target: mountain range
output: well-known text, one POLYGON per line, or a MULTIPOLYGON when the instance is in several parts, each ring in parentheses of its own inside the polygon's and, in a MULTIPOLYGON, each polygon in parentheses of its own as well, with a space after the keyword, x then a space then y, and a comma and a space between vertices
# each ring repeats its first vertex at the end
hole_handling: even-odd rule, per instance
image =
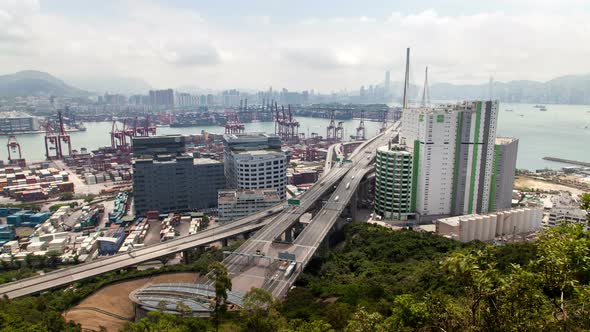
POLYGON ((0 97, 33 96, 48 95, 78 97, 91 95, 89 93, 80 89, 70 86, 63 81, 47 73, 33 70, 27 70, 12 74, 0 76, 0 97))
MULTIPOLYGON (((569 104, 590 104, 590 75, 569 75, 556 78, 546 82, 530 81, 524 80, 505 82, 493 82, 491 92, 493 99, 498 99, 503 102, 515 102, 569 104)), ((490 84, 466 85, 458 85, 447 83, 433 84, 429 89, 431 100, 448 100, 485 99, 490 98, 490 84)))
MULTIPOLYGON (((146 94, 151 87, 148 83, 140 79, 124 77, 80 78, 71 78, 69 82, 74 82, 77 87, 70 85, 48 73, 31 70, 27 70, 12 74, 0 76, 0 97, 30 96, 49 95, 75 97, 82 97, 102 94, 106 92, 129 94, 146 94)), ((494 82, 491 91, 493 98, 505 102, 553 103, 560 104, 590 104, 590 74, 585 75, 571 75, 559 77, 546 82, 522 80, 503 82, 494 82)), ((488 83, 482 84, 460 85, 448 83, 436 83, 429 87, 430 96, 431 100, 449 100, 486 99, 490 97, 490 87, 488 83)), ((421 87, 412 86, 411 92, 423 91, 421 87)), ((398 82, 392 82, 392 89, 403 85, 398 82)), ((204 91, 210 91, 207 89, 198 89, 204 91)), ((192 86, 190 90, 195 90, 192 86)))

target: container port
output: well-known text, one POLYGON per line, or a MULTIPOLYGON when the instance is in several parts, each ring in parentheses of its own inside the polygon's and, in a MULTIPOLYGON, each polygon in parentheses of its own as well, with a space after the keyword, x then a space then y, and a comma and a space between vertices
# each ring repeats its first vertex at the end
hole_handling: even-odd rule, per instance
POLYGON ((127 212, 129 205, 129 199, 130 197, 128 192, 119 192, 115 198, 113 211, 109 213, 108 218, 108 227, 114 223, 120 224, 122 218, 127 212))

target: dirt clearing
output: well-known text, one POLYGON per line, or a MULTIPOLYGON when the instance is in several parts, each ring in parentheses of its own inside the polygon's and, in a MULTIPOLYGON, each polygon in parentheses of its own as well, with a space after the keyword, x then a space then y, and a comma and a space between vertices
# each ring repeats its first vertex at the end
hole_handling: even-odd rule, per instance
POLYGON ((520 176, 515 177, 515 183, 514 185, 515 189, 529 188, 529 189, 533 188, 538 189, 545 191, 570 191, 574 195, 579 195, 583 193, 583 191, 579 189, 563 185, 532 178, 528 177, 520 176))
POLYGON ((193 273, 176 273, 172 274, 165 274, 122 282, 107 286, 90 296, 64 314, 64 318, 68 321, 72 320, 81 324, 83 328, 99 331, 99 326, 103 326, 110 332, 118 331, 124 326, 126 322, 134 320, 134 314, 133 305, 129 299, 130 292, 149 283, 184 282, 196 282, 199 274, 193 273))

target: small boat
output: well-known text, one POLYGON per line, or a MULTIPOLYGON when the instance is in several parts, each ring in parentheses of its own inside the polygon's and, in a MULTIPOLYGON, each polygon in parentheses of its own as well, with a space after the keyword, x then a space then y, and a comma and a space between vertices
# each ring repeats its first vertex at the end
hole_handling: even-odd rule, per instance
POLYGON ((547 111, 546 107, 544 106, 540 107, 539 106, 539 111, 547 111))
POLYGON ((519 114, 520 117, 524 117, 524 114, 519 114))
POLYGON ((542 108, 546 106, 539 104, 538 104, 533 106, 535 107, 533 108, 542 108))
POLYGON ((513 112, 513 110, 511 109, 507 109, 504 111, 509 112, 513 112))

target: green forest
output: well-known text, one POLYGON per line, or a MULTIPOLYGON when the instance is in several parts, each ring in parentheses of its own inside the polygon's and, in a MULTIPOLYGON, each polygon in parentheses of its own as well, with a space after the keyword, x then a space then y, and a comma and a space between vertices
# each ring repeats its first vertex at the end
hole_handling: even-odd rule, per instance
MULTIPOLYGON (((581 331, 590 329, 590 291, 588 287, 590 275, 590 236, 579 224, 568 224, 545 231, 535 242, 494 246, 476 242, 464 244, 433 235, 409 230, 394 231, 375 225, 354 223, 346 226, 331 250, 313 260, 283 302, 275 301, 263 290, 255 289, 244 297, 244 309, 238 315, 222 311, 211 320, 174 316, 156 312, 138 322, 128 324, 124 331, 265 331, 531 331, 581 331)), ((77 285, 81 291, 54 291, 41 296, 0 301, 0 331, 80 331, 78 324, 64 322, 60 314, 66 308, 74 304, 91 291, 112 280, 128 277, 120 274, 113 274, 77 285)), ((202 253, 192 265, 175 268, 202 272, 222 257, 219 253, 202 253)))

